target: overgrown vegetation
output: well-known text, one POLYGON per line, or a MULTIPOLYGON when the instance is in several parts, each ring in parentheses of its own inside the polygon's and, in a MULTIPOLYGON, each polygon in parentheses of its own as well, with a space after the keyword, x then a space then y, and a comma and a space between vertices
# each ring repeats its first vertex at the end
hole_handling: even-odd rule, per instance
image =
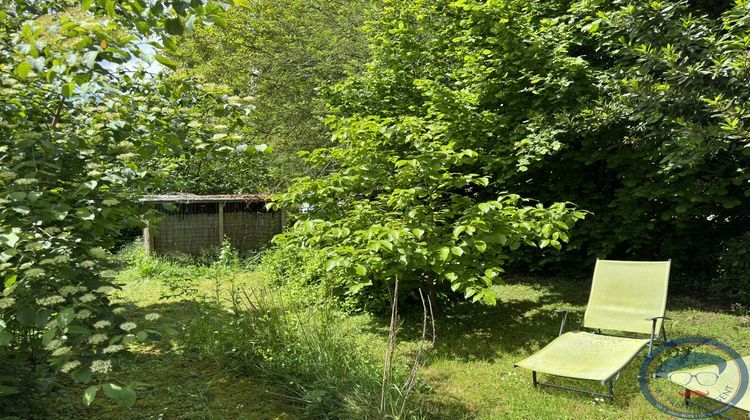
MULTIPOLYGON (((675 333, 719 338, 742 352, 748 352, 750 169, 750 0, 504 0, 358 0, 354 1, 290 0, 10 0, 0 8, 0 416, 117 417, 143 393, 150 415, 161 416, 159 392, 180 380, 177 401, 194 393, 202 397, 185 416, 214 417, 210 393, 236 384, 265 403, 252 406, 264 415, 328 417, 500 416, 649 417, 654 413, 637 395, 633 374, 622 373, 629 397, 612 405, 540 392, 525 400, 529 384, 510 371, 510 363, 547 340, 553 305, 581 304, 583 286, 566 277, 554 282, 511 283, 507 271, 588 273, 593 257, 674 261, 671 289, 732 307, 736 316, 698 310, 688 299, 675 304, 675 333), (118 267, 111 252, 155 215, 136 200, 148 192, 236 193, 277 191, 272 208, 286 208, 295 222, 266 254, 243 260, 227 245, 207 257, 148 257, 128 246, 118 267), (183 375, 193 362, 214 375, 207 390, 183 375), (386 322, 369 313, 383 314, 402 302, 406 317, 386 322), (427 343, 427 314, 441 326, 440 341, 427 343), (153 363, 160 376, 144 379, 150 372, 127 358, 153 363), (422 366, 426 384, 416 378, 422 366)), ((222 416, 253 415, 223 391, 222 416)))
MULTIPOLYGON (((455 289, 485 301, 486 280, 470 271, 476 256, 491 261, 507 260, 520 270, 565 269, 580 272, 596 257, 632 259, 674 259, 673 291, 722 290, 739 297, 742 282, 717 275, 717 261, 724 243, 746 231, 750 189, 748 131, 748 1, 709 5, 681 1, 405 1, 384 1, 379 18, 367 25, 372 57, 364 72, 355 74, 333 88, 331 126, 337 145, 309 154, 309 163, 321 168, 336 168, 335 173, 299 180, 277 200, 283 205, 310 205, 301 222, 280 245, 324 249, 331 266, 348 266, 350 291, 365 290, 384 272, 450 283, 455 289), (495 231, 496 211, 489 203, 507 191, 545 203, 570 202, 592 213, 572 231, 571 248, 562 252, 548 246, 569 233, 512 226, 513 235, 528 234, 536 249, 506 249, 502 238, 488 241, 482 234, 495 231), (488 230, 464 229, 471 224, 459 217, 480 220, 488 230), (455 258, 463 271, 447 267, 455 258)), ((552 221, 539 216, 539 229, 552 221)))
MULTIPOLYGON (((268 320, 261 312, 232 314, 231 290, 267 290, 261 275, 240 268, 216 269, 217 276, 193 278, 188 273, 206 265, 156 258, 150 263, 163 266, 160 272, 184 269, 184 280, 195 283, 195 291, 177 298, 171 294, 170 279, 157 276, 141 278, 133 266, 126 266, 116 281, 120 288, 117 304, 127 309, 128 317, 142 317, 145 313, 160 312, 163 323, 179 331, 167 343, 130 344, 133 358, 118 362, 117 377, 133 383, 139 398, 134 409, 141 417, 254 418, 298 418, 308 413, 325 415, 324 409, 337 413, 377 413, 383 359, 388 337, 388 319, 367 315, 343 316, 326 309, 300 310, 286 306, 288 321, 281 316, 278 294, 268 292, 268 320), (314 389, 322 389, 323 400, 312 404, 296 400, 314 389), (318 345, 306 347, 310 354, 299 354, 303 348, 297 342, 318 345), (338 365, 339 359, 349 364, 351 374, 338 365), (330 336, 322 329, 330 328, 342 334, 330 336), (339 375, 340 387, 328 375, 339 375), (303 314, 317 314, 309 322, 303 314), (338 353, 346 349, 353 351, 356 355, 338 353), (293 348, 284 350, 282 343, 293 348)), ((598 401, 591 397, 554 390, 533 388, 529 372, 515 370, 511 365, 545 344, 558 333, 560 320, 554 309, 561 307, 580 308, 586 303, 589 280, 527 278, 514 280, 497 288, 498 302, 495 307, 459 302, 436 315, 439 330, 437 342, 425 353, 419 376, 417 414, 429 418, 464 418, 573 417, 585 419, 618 418, 659 418, 659 413, 641 395, 636 376, 642 355, 622 373, 615 385, 618 397, 614 403, 598 401)), ((734 315, 707 310, 699 300, 670 298, 668 333, 675 338, 698 335, 719 339, 744 355, 750 351, 749 318, 740 310, 734 315)), ((126 418, 134 416, 97 399, 87 410, 77 401, 81 388, 68 388, 64 393, 44 398, 57 403, 46 411, 52 417, 126 418)), ((421 345, 421 314, 404 312, 402 318, 394 361, 394 384, 400 385, 421 345)), ((549 377, 555 383, 600 391, 600 384, 549 377)), ((730 412, 732 418, 744 418, 742 412, 730 412)), ((571 329, 580 319, 570 318, 571 329)))
MULTIPOLYGON (((114 357, 130 341, 151 339, 159 335, 154 328, 158 313, 141 320, 125 320, 110 302, 113 272, 107 255, 120 231, 142 225, 143 210, 134 201, 134 195, 158 184, 166 174, 163 167, 151 172, 139 164, 160 157, 206 152, 219 156, 223 149, 212 144, 222 129, 194 123, 200 114, 211 113, 240 125, 245 109, 243 102, 227 95, 223 88, 197 85, 187 78, 150 74, 143 66, 132 66, 131 60, 153 60, 140 46, 149 43, 160 49, 171 34, 183 30, 183 17, 192 23, 219 20, 226 4, 211 2, 174 2, 148 8, 139 0, 21 1, 4 2, 0 14, 0 245, 0 405, 10 413, 28 417, 28 402, 39 397, 41 384, 55 384, 61 375, 90 385, 83 394, 86 404, 102 393, 127 407, 135 404, 135 390, 111 375, 114 357)), ((160 62, 169 65, 169 61, 159 55, 160 62)))

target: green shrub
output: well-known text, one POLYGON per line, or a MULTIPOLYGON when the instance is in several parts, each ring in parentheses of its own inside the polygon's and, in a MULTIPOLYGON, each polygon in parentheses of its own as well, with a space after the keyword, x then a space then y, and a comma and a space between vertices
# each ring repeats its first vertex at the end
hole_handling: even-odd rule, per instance
POLYGON ((750 304, 750 233, 745 233, 726 242, 718 259, 718 277, 711 285, 712 291, 723 294, 732 299, 737 303, 746 304, 750 304))
MULTIPOLYGON (((398 386, 391 387, 386 394, 386 411, 379 412, 383 371, 381 355, 372 352, 365 343, 359 341, 355 330, 340 313, 324 306, 310 307, 288 306, 288 301, 279 292, 266 289, 250 291, 235 290, 232 297, 233 311, 227 311, 218 301, 210 310, 204 307, 193 322, 186 326, 185 337, 191 351, 200 357, 209 359, 235 373, 260 379, 270 386, 269 393, 297 407, 308 416, 315 418, 389 418, 398 416, 413 417, 418 414, 423 386, 417 388, 413 395, 404 395, 398 386)), ((405 384, 408 373, 407 369, 395 368, 392 383, 405 384)))

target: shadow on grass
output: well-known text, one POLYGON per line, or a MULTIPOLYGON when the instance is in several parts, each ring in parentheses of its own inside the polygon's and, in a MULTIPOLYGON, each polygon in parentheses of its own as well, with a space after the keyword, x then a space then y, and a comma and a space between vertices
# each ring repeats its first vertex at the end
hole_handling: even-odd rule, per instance
MULTIPOLYGON (((137 345, 132 354, 118 358, 114 376, 118 381, 131 385, 136 391, 138 398, 135 406, 129 410, 118 407, 100 392, 90 407, 86 408, 78 403, 87 385, 77 384, 70 388, 62 400, 68 401, 63 413, 58 413, 61 417, 74 418, 109 419, 158 418, 192 419, 196 418, 271 419, 300 418, 300 410, 293 405, 270 394, 273 386, 218 364, 211 356, 191 352, 179 330, 177 335, 171 338, 169 343, 157 342, 151 344, 137 345)), ((180 301, 146 306, 125 305, 128 319, 142 319, 145 314, 155 312, 162 314, 161 325, 180 327, 198 317, 207 308, 202 304, 190 301, 180 301)))
MULTIPOLYGON (((510 392, 522 398, 559 403, 578 405, 599 404, 590 396, 552 388, 532 388, 530 371, 512 368, 514 362, 521 360, 553 340, 558 335, 562 316, 554 310, 560 308, 585 309, 590 287, 590 279, 565 280, 520 278, 497 287, 498 301, 496 307, 463 301, 437 308, 436 320, 437 330, 437 342, 424 361, 424 365, 430 372, 430 383, 443 384, 458 380, 471 382, 462 371, 477 372, 476 382, 485 382, 484 391, 510 392), (499 384, 502 375, 509 372, 521 377, 521 381, 512 386, 499 384), (453 370, 449 373, 441 372, 445 368, 453 370), (438 364, 434 370, 429 367, 438 364)), ((669 297, 668 311, 678 315, 678 321, 667 327, 670 336, 699 335, 700 331, 693 322, 707 322, 719 327, 717 320, 705 320, 714 313, 695 313, 697 308, 702 308, 699 302, 689 297, 669 297), (686 322, 693 315, 697 321, 686 322)), ((637 379, 639 368, 645 357, 645 349, 621 373, 615 384, 615 408, 626 411, 645 404, 637 379)), ((404 306, 399 337, 406 348, 414 347, 415 340, 421 336, 422 314, 404 306)), ((541 375, 543 381, 605 394, 608 388, 596 382, 541 375)), ((368 328, 383 337, 387 336, 388 319, 372 318, 368 328)), ((582 320, 583 312, 570 312, 566 325, 566 331, 578 329, 582 320)), ((730 319, 714 331, 717 336, 728 339, 730 319)), ((470 403, 463 402, 462 407, 467 411, 455 413, 459 417, 476 413, 470 403)), ((450 399, 464 392, 455 388, 447 394, 450 399)), ((737 339, 731 345, 741 345, 737 339)), ((720 318, 728 315, 714 314, 720 318)))

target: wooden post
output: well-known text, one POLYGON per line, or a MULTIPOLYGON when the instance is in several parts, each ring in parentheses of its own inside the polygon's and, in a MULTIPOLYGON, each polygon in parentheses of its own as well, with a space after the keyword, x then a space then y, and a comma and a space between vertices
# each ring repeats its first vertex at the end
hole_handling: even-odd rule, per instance
POLYGON ((222 202, 220 203, 219 204, 219 210, 218 214, 219 220, 219 243, 220 247, 223 243, 224 237, 224 204, 226 204, 222 202))
POLYGON ((154 245, 153 236, 150 230, 151 226, 149 221, 146 221, 146 225, 143 231, 144 243, 145 247, 146 255, 150 256, 153 255, 154 249, 154 245))

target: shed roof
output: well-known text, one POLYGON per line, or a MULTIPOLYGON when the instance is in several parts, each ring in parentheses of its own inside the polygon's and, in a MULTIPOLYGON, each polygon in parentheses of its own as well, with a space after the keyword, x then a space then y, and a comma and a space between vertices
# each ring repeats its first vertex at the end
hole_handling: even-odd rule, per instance
POLYGON ((215 195, 176 194, 148 195, 141 198, 140 202, 151 203, 200 203, 223 202, 269 202, 268 193, 260 193, 258 194, 226 195, 225 194, 215 195))

